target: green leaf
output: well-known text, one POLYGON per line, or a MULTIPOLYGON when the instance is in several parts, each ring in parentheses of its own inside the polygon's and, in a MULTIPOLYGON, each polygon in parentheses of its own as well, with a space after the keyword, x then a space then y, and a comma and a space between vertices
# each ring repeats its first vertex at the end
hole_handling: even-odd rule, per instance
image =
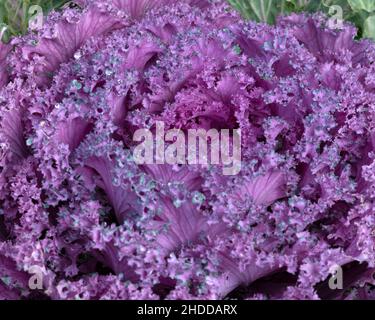
POLYGON ((370 16, 365 22, 364 27, 364 31, 363 36, 367 38, 371 38, 371 39, 375 40, 375 14, 374 16, 370 16))
POLYGON ((228 0, 228 2, 241 12, 241 13, 245 18, 254 20, 262 22, 273 23, 276 21, 277 16, 299 10, 299 9, 308 4, 309 0, 228 0))
POLYGON ((274 19, 275 15, 276 8, 275 3, 273 0, 252 0, 254 1, 250 1, 250 4, 251 8, 259 20, 265 22, 270 22, 274 19))
POLYGON ((349 3, 352 9, 356 11, 360 11, 362 10, 366 11, 370 13, 375 11, 375 0, 348 0, 349 3))

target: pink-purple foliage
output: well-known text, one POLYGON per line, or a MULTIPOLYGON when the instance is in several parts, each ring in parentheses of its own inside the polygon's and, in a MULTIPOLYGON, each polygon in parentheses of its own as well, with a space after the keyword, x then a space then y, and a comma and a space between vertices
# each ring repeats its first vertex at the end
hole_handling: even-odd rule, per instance
POLYGON ((296 15, 281 19, 276 26, 245 22, 223 1, 187 1, 114 0, 110 1, 79 1, 83 9, 69 8, 60 13, 52 13, 40 32, 11 40, 11 45, 0 45, 0 286, 0 299, 39 298, 72 299, 374 299, 375 234, 375 45, 369 41, 354 41, 356 30, 348 24, 340 31, 327 29, 325 17, 296 15), (137 128, 153 128, 155 121, 164 121, 168 128, 242 129, 242 172, 236 176, 224 176, 219 167, 153 165, 137 166, 132 159, 133 133, 137 128), (333 265, 341 265, 344 271, 344 290, 332 290, 327 287, 333 265), (29 290, 30 268, 36 266, 43 270, 44 290, 29 290))

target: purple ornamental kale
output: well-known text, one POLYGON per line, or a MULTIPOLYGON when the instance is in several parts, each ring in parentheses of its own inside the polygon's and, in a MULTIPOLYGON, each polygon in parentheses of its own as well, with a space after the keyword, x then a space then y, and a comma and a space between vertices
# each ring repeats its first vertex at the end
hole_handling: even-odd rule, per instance
POLYGON ((7 84, 8 78, 8 76, 6 68, 6 58, 10 50, 10 48, 8 45, 0 43, 0 88, 7 84))
POLYGON ((82 6, 51 13, 41 32, 13 39, 10 45, 0 47, 0 299, 227 299, 374 299, 375 237, 375 46, 371 41, 354 41, 356 30, 348 24, 341 30, 329 30, 325 17, 298 15, 281 18, 275 26, 245 22, 223 1, 108 0, 104 1, 76 1, 82 6), (133 159, 133 133, 140 128, 154 129, 156 121, 164 121, 166 128, 195 129, 242 129, 242 170, 238 176, 223 176, 220 166, 136 165, 133 159), (335 264, 343 268, 344 290, 329 290, 328 283, 335 264), (28 282, 36 266, 42 273, 43 289, 31 290, 28 282))

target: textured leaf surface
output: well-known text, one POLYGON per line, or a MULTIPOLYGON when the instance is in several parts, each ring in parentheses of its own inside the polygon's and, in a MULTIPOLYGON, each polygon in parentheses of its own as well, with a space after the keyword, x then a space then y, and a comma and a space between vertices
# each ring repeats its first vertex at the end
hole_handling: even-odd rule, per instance
POLYGON ((364 37, 370 38, 374 40, 375 40, 375 15, 370 17, 365 21, 364 30, 364 37))
POLYGON ((366 11, 370 13, 374 11, 375 11, 375 0, 348 0, 349 3, 352 9, 355 10, 359 11, 362 10, 366 11))

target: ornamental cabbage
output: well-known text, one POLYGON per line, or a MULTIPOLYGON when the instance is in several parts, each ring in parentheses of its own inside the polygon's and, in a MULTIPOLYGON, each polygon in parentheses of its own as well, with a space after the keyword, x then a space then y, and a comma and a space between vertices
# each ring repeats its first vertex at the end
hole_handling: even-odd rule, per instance
POLYGON ((52 11, 41 31, 16 38, 0 49, 0 299, 374 299, 375 242, 375 45, 369 40, 355 41, 356 29, 346 24, 343 30, 330 30, 325 16, 303 14, 280 18, 275 26, 245 21, 223 1, 114 0, 88 1, 58 13, 52 11), (178 165, 137 165, 132 156, 134 132, 140 128, 153 129, 156 121, 163 121, 168 128, 189 129, 242 129, 242 170, 237 176, 223 176, 220 166, 178 165), (343 269, 343 290, 332 290, 329 285, 334 265, 343 269), (29 279, 38 268, 43 287, 32 290, 29 279))

